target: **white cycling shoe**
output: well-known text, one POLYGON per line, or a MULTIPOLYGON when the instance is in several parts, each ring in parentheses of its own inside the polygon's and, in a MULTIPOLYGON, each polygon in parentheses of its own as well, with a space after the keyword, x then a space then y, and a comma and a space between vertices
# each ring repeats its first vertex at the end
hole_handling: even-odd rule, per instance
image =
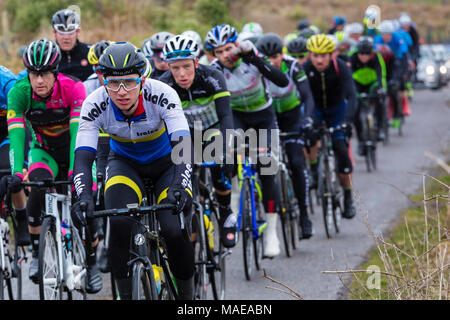
POLYGON ((279 240, 277 236, 277 231, 276 227, 278 218, 278 214, 274 213, 275 214, 266 214, 267 224, 267 228, 264 233, 264 257, 272 258, 280 254, 280 247, 279 240))

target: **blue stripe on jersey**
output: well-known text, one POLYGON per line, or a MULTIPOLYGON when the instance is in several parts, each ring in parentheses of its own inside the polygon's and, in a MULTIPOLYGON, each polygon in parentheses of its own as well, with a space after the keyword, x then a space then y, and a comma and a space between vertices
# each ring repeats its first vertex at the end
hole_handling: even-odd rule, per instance
POLYGON ((85 147, 80 147, 75 149, 75 151, 80 150, 84 150, 89 151, 95 154, 96 154, 96 149, 95 149, 91 147, 83 146, 85 147))
POLYGON ((132 143, 134 142, 122 142, 115 140, 112 137, 110 140, 110 148, 116 153, 121 156, 129 159, 140 164, 148 164, 172 152, 172 148, 166 131, 162 135, 155 139, 148 141, 132 143))

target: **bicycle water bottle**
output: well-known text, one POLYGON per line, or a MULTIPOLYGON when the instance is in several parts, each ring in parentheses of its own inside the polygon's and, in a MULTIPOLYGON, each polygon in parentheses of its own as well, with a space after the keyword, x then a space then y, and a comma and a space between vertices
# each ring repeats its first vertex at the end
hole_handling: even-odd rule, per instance
POLYGON ((158 295, 159 294, 161 290, 161 280, 160 273, 162 270, 162 268, 157 266, 158 265, 153 264, 152 266, 157 290, 158 295))
POLYGON ((71 231, 69 225, 68 226, 65 220, 61 222, 61 231, 65 241, 66 248, 69 252, 71 249, 71 231))
POLYGON ((210 220, 206 214, 204 214, 204 220, 205 228, 207 231, 208 243, 211 250, 214 249, 214 229, 213 225, 210 220))

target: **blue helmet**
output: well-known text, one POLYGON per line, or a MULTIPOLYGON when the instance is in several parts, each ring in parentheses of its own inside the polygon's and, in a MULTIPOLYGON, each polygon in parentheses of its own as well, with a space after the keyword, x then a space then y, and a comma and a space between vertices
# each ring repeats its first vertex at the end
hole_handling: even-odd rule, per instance
POLYGON ((335 25, 344 25, 346 22, 347 21, 345 16, 338 15, 333 18, 333 21, 335 25))
POLYGON ((218 25, 211 29, 207 34, 205 38, 205 43, 206 49, 211 51, 216 48, 224 45, 228 43, 232 43, 236 42, 238 34, 235 28, 227 24, 221 24, 223 25, 218 25))

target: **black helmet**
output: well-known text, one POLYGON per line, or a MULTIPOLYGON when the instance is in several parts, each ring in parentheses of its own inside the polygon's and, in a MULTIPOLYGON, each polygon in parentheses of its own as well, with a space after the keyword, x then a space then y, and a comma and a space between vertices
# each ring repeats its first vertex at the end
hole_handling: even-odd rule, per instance
POLYGON ((100 57, 99 64, 100 71, 106 76, 120 76, 133 74, 137 74, 141 77, 146 75, 148 72, 149 65, 148 61, 140 49, 128 42, 117 42, 108 46, 100 57))
POLYGON ((373 49, 373 45, 374 46, 372 38, 367 36, 363 36, 358 39, 357 46, 357 52, 360 53, 371 53, 373 49))
POLYGON ((61 60, 61 53, 58 45, 54 41, 43 38, 44 39, 37 40, 30 43, 25 50, 22 57, 24 65, 29 71, 44 72, 48 71, 57 72, 58 70, 58 66, 61 60))
POLYGON ((310 21, 306 18, 299 20, 298 24, 297 25, 297 29, 300 31, 304 29, 309 27, 310 25, 310 21))
POLYGON ((72 33, 80 28, 80 18, 78 14, 74 11, 70 9, 65 9, 57 11, 53 16, 52 19, 52 25, 55 31, 62 33, 72 33))
POLYGON ((307 48, 306 47, 307 41, 308 40, 302 37, 297 37, 289 42, 287 46, 287 49, 289 54, 293 54, 295 55, 303 53, 308 52, 307 48))
POLYGON ((91 65, 95 65, 98 64, 99 58, 107 47, 112 43, 114 43, 114 42, 107 40, 102 40, 92 45, 88 52, 88 60, 91 65))
POLYGON ((282 52, 283 47, 283 43, 281 37, 278 35, 274 33, 267 33, 258 40, 256 44, 257 49, 266 56, 271 56, 282 52))
POLYGON ((299 38, 300 37, 304 37, 302 38, 308 39, 312 36, 316 34, 317 34, 317 32, 314 28, 308 27, 303 29, 298 33, 299 38))

